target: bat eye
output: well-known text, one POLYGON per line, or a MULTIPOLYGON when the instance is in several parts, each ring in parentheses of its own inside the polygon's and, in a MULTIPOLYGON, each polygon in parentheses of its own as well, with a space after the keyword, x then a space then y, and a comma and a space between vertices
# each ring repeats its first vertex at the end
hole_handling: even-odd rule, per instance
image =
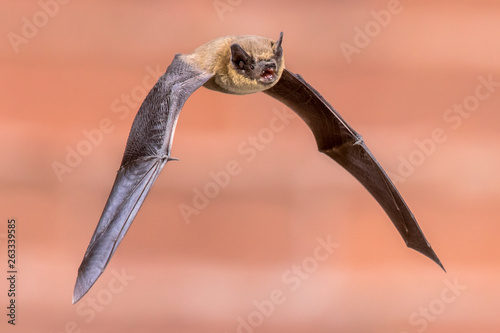
POLYGON ((254 67, 256 66, 252 65, 250 66, 251 70, 254 70, 256 68, 254 67))

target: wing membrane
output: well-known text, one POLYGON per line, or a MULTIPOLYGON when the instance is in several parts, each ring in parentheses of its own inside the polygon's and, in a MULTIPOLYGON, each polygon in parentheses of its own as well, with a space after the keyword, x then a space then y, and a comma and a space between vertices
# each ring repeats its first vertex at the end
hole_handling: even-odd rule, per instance
POLYGON ((132 125, 122 162, 109 197, 78 271, 78 275, 73 296, 73 303, 77 302, 92 286, 104 270, 126 233, 153 184, 164 166, 171 159, 170 152, 174 133, 179 113, 188 97, 213 76, 208 73, 200 70, 185 62, 181 55, 176 55, 172 63, 150 92, 141 106, 132 125))
POLYGON ((320 152, 324 153, 337 162, 355 177, 371 194, 383 208, 403 238, 407 246, 427 256, 444 269, 439 259, 427 241, 416 220, 394 185, 368 148, 359 134, 351 128, 333 108, 317 91, 298 75, 292 73, 285 69, 279 82, 274 86, 264 92, 282 102, 298 114, 310 127, 315 137, 320 152))

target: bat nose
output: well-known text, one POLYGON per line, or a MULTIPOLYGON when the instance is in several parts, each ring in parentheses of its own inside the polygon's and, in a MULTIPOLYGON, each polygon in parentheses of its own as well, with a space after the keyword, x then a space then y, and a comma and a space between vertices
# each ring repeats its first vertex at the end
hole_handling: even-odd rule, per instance
POLYGON ((264 70, 272 69, 276 69, 276 64, 273 62, 269 62, 264 65, 264 70))
POLYGON ((262 63, 261 71, 261 75, 274 75, 274 74, 276 70, 276 64, 273 62, 270 61, 263 64, 262 63))

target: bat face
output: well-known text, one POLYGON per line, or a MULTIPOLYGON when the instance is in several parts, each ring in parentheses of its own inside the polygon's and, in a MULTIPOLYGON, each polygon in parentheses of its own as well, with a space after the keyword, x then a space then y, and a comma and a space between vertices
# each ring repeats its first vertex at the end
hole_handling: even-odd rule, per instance
POLYGON ((274 83, 278 77, 276 72, 277 62, 274 55, 270 58, 261 60, 256 59, 245 52, 241 46, 237 44, 233 44, 231 47, 231 61, 237 73, 251 80, 255 80, 262 84, 266 85, 274 83))
POLYGON ((281 45, 283 35, 280 33, 280 38, 276 43, 259 40, 251 40, 247 45, 248 53, 243 47, 236 43, 231 45, 231 63, 237 73, 245 78, 263 85, 265 89, 270 88, 279 78, 281 74, 279 71, 283 66, 283 53, 281 45))
POLYGON ((284 60, 282 46, 282 32, 277 42, 268 38, 257 36, 227 36, 212 41, 200 47, 193 54, 185 56, 187 59, 196 63, 202 63, 207 70, 213 73, 214 77, 203 86, 209 89, 225 93, 241 95, 259 92, 269 89, 279 81, 284 68, 284 60), (205 63, 209 59, 208 64, 205 63))

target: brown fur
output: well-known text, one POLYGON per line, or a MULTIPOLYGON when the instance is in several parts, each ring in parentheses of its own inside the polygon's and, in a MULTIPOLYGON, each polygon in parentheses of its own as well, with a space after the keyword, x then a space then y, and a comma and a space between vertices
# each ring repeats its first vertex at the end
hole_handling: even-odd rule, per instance
POLYGON ((266 85, 238 74, 231 63, 231 53, 230 46, 235 43, 239 44, 250 56, 257 60, 265 60, 269 59, 274 55, 275 47, 275 41, 265 37, 249 35, 233 36, 226 36, 215 39, 197 48, 193 53, 183 56, 186 61, 214 75, 204 86, 209 89, 232 94, 248 94, 262 91, 269 88, 279 81, 284 67, 284 56, 281 60, 281 65, 276 69, 278 79, 271 85, 266 85))

